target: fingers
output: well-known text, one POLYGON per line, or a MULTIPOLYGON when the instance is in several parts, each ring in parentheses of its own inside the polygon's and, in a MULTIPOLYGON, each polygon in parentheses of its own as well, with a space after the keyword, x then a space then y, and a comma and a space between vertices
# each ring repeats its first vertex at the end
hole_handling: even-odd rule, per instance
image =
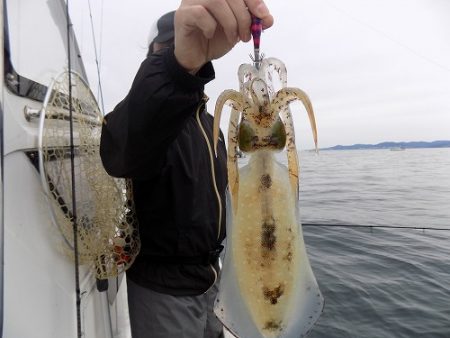
MULTIPOLYGON (((217 5, 226 3, 229 7, 236 20, 236 25, 228 25, 227 19, 224 14, 224 20, 219 20, 220 25, 221 24, 225 31, 230 30, 226 35, 237 35, 241 41, 249 41, 251 38, 250 25, 251 27, 251 19, 250 12, 263 20, 263 28, 270 28, 273 24, 273 18, 263 0, 214 0, 212 1, 208 1, 211 5, 211 10, 217 5)), ((214 16, 216 12, 213 9, 212 13, 214 16)), ((227 11, 226 14, 231 13, 227 11)))
MULTIPOLYGON (((214 36, 218 25, 225 35, 229 43, 233 45, 237 43, 239 37, 238 32, 238 23, 232 8, 229 3, 230 0, 184 0, 180 6, 179 11, 184 11, 184 15, 178 15, 183 18, 182 20, 185 27, 197 28, 201 30, 205 38, 210 39, 214 36)), ((236 0, 232 0, 231 1, 236 2, 236 0)))
POLYGON ((250 29, 251 23, 251 13, 255 14, 263 20, 263 27, 270 27, 273 23, 273 18, 262 0, 182 0, 180 6, 175 14, 175 57, 180 64, 190 72, 195 73, 202 65, 211 60, 219 58, 229 52, 236 44, 240 40, 245 41, 249 41, 251 37, 251 33, 250 29))
POLYGON ((250 30, 251 22, 251 18, 250 13, 244 1, 240 0, 228 0, 228 3, 235 17, 237 25, 237 33, 240 40, 245 41, 249 41, 251 37, 250 30))
POLYGON ((242 2, 242 0, 208 0, 204 2, 206 8, 214 17, 223 30, 228 40, 232 45, 236 44, 239 40, 239 27, 238 16, 236 16, 236 9, 240 9, 245 11, 245 7, 242 2), (238 6, 240 2, 243 6, 238 6))
POLYGON ((179 8, 191 11, 189 15, 184 15, 185 23, 192 28, 196 26, 201 30, 206 38, 211 38, 217 28, 217 24, 221 27, 229 42, 234 45, 238 40, 249 41, 251 37, 250 30, 251 21, 250 12, 263 20, 263 27, 268 29, 273 23, 273 18, 262 0, 184 0, 179 8))
POLYGON ((180 6, 175 15, 175 25, 184 27, 184 28, 188 34, 197 30, 198 29, 201 31, 205 38, 210 39, 213 37, 217 26, 217 23, 213 16, 201 5, 193 5, 191 6, 180 6))

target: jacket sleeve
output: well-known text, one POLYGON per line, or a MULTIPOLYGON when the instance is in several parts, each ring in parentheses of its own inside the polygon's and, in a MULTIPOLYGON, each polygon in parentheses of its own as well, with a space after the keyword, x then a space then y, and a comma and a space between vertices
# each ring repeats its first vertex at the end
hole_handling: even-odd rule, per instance
POLYGON ((116 177, 145 178, 150 176, 159 170, 162 166, 167 149, 182 129, 188 118, 194 114, 203 97, 204 85, 214 78, 214 71, 212 65, 208 63, 194 76, 185 71, 177 62, 172 48, 150 55, 141 65, 136 75, 128 95, 116 106, 112 112, 106 115, 103 123, 100 148, 100 153, 104 168, 111 175, 116 177))

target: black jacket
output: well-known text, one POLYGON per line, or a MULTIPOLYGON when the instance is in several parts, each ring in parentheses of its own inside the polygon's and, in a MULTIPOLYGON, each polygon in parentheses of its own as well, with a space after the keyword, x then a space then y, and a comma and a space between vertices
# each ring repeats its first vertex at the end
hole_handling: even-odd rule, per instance
POLYGON ((211 63, 206 64, 196 76, 189 75, 177 62, 171 49, 166 49, 150 56, 143 62, 125 99, 117 105, 113 111, 105 117, 102 132, 100 152, 105 169, 111 176, 132 178, 134 197, 141 241, 141 250, 135 262, 127 272, 128 278, 141 285, 159 292, 177 295, 193 295, 205 292, 217 279, 217 261, 213 253, 225 237, 225 192, 227 184, 226 163, 226 151, 222 135, 218 147, 218 157, 214 155, 212 135, 213 117, 205 111, 204 85, 215 77, 211 63))

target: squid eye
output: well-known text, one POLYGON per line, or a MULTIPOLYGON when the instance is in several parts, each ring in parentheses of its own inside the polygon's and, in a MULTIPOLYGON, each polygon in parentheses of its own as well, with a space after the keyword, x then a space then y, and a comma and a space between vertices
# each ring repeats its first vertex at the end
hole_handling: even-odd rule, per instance
POLYGON ((270 143, 275 149, 280 150, 284 148, 286 144, 286 139, 287 137, 285 127, 283 123, 279 118, 274 124, 271 131, 271 139, 270 143))
POLYGON ((250 152, 252 150, 255 143, 255 140, 257 140, 257 137, 254 130, 251 126, 247 121, 242 121, 239 126, 239 130, 238 139, 239 147, 242 151, 246 152, 250 152))

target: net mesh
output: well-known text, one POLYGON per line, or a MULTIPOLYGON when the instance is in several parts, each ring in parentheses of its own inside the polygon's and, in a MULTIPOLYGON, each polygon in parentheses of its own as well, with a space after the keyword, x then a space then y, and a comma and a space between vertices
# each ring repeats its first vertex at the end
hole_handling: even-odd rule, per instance
POLYGON ((50 209, 55 224, 63 238, 63 251, 74 259, 74 236, 73 225, 77 225, 78 248, 77 252, 80 264, 92 264, 98 279, 104 279, 115 276, 126 270, 133 262, 140 248, 140 242, 132 195, 131 181, 113 178, 106 173, 101 162, 99 151, 102 117, 96 101, 89 88, 77 74, 70 73, 72 104, 73 138, 73 151, 71 150, 69 90, 69 73, 65 72, 58 77, 49 89, 41 118, 40 143, 40 170, 44 188, 47 193, 50 209), (75 213, 73 207, 72 178, 75 185, 75 213))

